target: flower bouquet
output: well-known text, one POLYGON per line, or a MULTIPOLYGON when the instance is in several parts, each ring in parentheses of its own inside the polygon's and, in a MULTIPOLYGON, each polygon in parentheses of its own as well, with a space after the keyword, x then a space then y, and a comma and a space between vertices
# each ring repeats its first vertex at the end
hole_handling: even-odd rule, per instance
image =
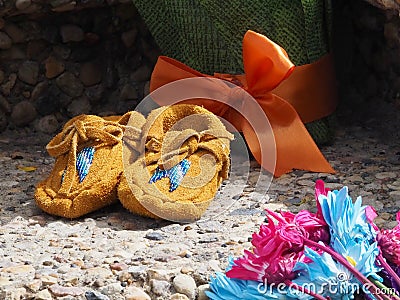
POLYGON ((303 210, 296 214, 289 212, 274 212, 267 209, 266 223, 261 225, 259 232, 252 235, 252 251, 245 250, 243 256, 235 259, 231 258, 225 274, 219 272, 210 280, 210 290, 206 292, 208 297, 213 300, 260 299, 375 299, 380 300, 395 299, 400 300, 400 211, 397 215, 398 226, 389 230, 380 230, 373 222, 377 214, 372 206, 362 206, 362 200, 359 196, 354 204, 348 193, 348 187, 331 191, 326 189, 322 180, 317 180, 315 189, 317 212, 313 213, 307 210, 303 210))

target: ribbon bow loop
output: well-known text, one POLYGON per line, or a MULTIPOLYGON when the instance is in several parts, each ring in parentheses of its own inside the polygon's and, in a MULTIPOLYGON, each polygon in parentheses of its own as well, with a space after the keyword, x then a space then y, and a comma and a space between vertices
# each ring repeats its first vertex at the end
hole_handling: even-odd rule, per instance
POLYGON ((293 72, 295 66, 290 60, 285 50, 270 40, 265 36, 252 31, 248 31, 243 38, 243 62, 248 91, 254 96, 272 91, 275 88, 293 72))
POLYGON ((216 73, 212 76, 201 73, 171 58, 160 56, 151 77, 150 88, 154 100, 161 105, 171 105, 179 99, 184 102, 200 105, 229 122, 239 131, 243 132, 246 141, 255 159, 266 169, 275 175, 279 176, 294 169, 300 169, 318 172, 334 173, 334 171, 317 147, 304 125, 301 117, 308 121, 313 121, 331 114, 335 107, 335 90, 332 86, 334 81, 331 75, 331 60, 325 57, 313 64, 296 67, 290 60, 285 50, 264 36, 249 30, 245 35, 243 41, 243 62, 245 73, 241 75, 216 73), (157 89, 163 86, 177 81, 177 88, 157 89), (274 137, 276 151, 272 150, 271 140, 261 141, 262 137, 270 138, 274 137), (196 78, 203 78, 199 81, 192 81, 196 78), (276 164, 269 161, 276 159, 276 164), (320 101, 327 101, 326 105, 320 101), (268 120, 261 120, 266 116, 268 120), (300 117, 297 110, 301 111, 300 117), (256 105, 251 104, 255 101, 256 105))

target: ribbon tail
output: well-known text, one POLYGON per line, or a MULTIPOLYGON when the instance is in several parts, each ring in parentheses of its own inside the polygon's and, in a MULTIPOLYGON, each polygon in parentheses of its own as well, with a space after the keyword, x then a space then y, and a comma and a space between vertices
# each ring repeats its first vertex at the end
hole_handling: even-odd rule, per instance
POLYGON ((256 160, 266 169, 271 172, 277 177, 296 169, 318 172, 331 173, 336 173, 320 151, 305 127, 294 108, 286 101, 275 95, 271 94, 271 98, 259 99, 259 103, 267 116, 272 128, 275 141, 276 151, 276 165, 274 169, 271 160, 272 146, 259 143, 256 138, 256 134, 251 126, 246 122, 243 123, 242 130, 251 151, 256 160), (264 159, 264 153, 268 154, 264 159))

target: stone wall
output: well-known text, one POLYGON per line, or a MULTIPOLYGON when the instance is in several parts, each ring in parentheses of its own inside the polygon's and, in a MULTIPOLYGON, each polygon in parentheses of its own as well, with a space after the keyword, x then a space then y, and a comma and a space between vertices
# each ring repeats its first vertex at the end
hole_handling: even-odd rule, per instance
POLYGON ((146 92, 151 71, 159 53, 145 25, 131 2, 123 3, 116 1, 80 1, 80 5, 73 1, 58 0, 46 1, 0 1, 0 131, 17 126, 35 126, 38 130, 48 133, 54 133, 68 118, 83 113, 93 113, 102 115, 125 112, 133 109, 146 92))
POLYGON ((363 0, 335 0, 335 15, 334 20, 335 24, 334 45, 335 56, 340 96, 340 108, 352 110, 356 109, 369 110, 373 114, 382 102, 388 103, 396 109, 400 109, 400 20, 397 1, 363 0))
MULTIPOLYGON (((130 0, 16 0, 8 1, 0 0, 0 132, 7 128, 32 126, 41 131, 52 134, 70 117, 83 113, 92 113, 102 115, 125 112, 136 105, 148 91, 148 80, 157 57, 160 53, 145 25, 130 0)), ((373 101, 388 101, 400 107, 400 20, 396 1, 360 0, 334 0, 334 47, 341 107, 352 108, 373 101), (383 6, 379 3, 390 3, 394 5, 383 6)))

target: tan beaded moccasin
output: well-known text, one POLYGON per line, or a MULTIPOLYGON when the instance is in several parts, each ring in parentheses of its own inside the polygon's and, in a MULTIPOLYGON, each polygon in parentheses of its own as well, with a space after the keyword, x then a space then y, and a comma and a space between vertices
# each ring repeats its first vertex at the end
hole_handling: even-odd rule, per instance
POLYGON ((128 140, 123 150, 124 164, 124 175, 121 179, 118 189, 118 196, 123 206, 132 212, 141 215, 181 222, 189 222, 197 220, 202 216, 214 197, 222 181, 228 177, 230 162, 230 141, 233 137, 226 129, 222 122, 213 114, 200 106, 185 104, 178 104, 153 110, 149 115, 142 129, 142 139, 130 145, 129 136, 125 135, 124 140, 128 140))
MULTIPOLYGON (((56 159, 53 170, 47 178, 38 184, 35 193, 35 199, 38 206, 47 213, 68 218, 76 218, 111 204, 117 200, 117 185, 123 171, 122 152, 122 139, 128 120, 135 119, 142 126, 146 119, 138 112, 130 112, 122 116, 115 116, 103 118, 92 115, 82 115, 75 117, 66 123, 61 132, 53 138, 47 146, 48 153, 56 159)), ((130 128, 129 132, 138 132, 139 129, 130 128)))

